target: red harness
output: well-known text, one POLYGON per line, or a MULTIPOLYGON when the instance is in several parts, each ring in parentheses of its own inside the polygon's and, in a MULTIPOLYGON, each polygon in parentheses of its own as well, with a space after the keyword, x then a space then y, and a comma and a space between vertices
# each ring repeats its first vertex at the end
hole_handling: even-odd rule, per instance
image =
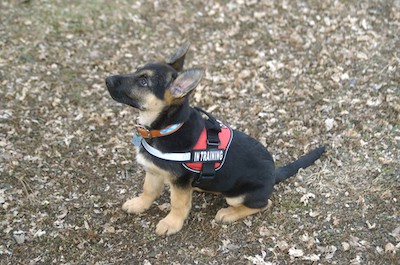
MULTIPOLYGON (((218 135, 220 142, 219 146, 215 149, 223 151, 223 158, 221 162, 216 162, 214 166, 216 171, 222 167, 231 142, 233 137, 232 129, 221 123, 220 122, 221 127, 221 131, 218 135)), ((204 128, 196 144, 193 148, 193 151, 199 151, 204 150, 203 156, 211 155, 207 152, 207 138, 207 132, 204 128)), ((194 162, 188 163, 182 163, 182 165, 190 171, 197 173, 201 172, 203 166, 203 162, 194 162)), ((196 152, 201 156, 202 152, 196 152)), ((207 157, 203 157, 205 158, 200 160, 207 160, 207 157)), ((211 159, 214 160, 216 159, 211 159)))
MULTIPOLYGON (((133 137, 132 142, 137 146, 142 147, 151 155, 160 159, 173 162, 179 162, 190 172, 198 173, 198 175, 193 181, 192 185, 196 186, 213 180, 217 170, 221 169, 223 165, 233 138, 233 130, 219 121, 203 110, 199 108, 194 108, 198 111, 209 117, 205 121, 205 127, 201 133, 197 142, 191 151, 174 153, 165 153, 153 147, 143 138, 137 135, 133 137)), ((154 135, 163 136, 148 130, 143 133, 139 132, 143 137, 151 138, 154 135)), ((168 134, 172 130, 173 130, 182 124, 177 124, 167 127, 167 131, 162 133, 164 135, 168 134)))

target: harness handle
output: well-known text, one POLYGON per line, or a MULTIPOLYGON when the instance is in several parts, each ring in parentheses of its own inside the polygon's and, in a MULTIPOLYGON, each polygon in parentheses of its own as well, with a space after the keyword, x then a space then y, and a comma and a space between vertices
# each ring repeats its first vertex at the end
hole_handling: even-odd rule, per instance
MULTIPOLYGON (((210 114, 202 109, 197 107, 194 108, 200 112, 205 114, 209 118, 205 121, 205 125, 207 136, 207 150, 219 148, 218 147, 220 144, 219 134, 221 131, 221 126, 219 122, 210 114)), ((199 185, 202 181, 204 182, 208 182, 213 180, 215 175, 215 162, 203 162, 201 171, 198 178, 194 182, 195 185, 199 185)))

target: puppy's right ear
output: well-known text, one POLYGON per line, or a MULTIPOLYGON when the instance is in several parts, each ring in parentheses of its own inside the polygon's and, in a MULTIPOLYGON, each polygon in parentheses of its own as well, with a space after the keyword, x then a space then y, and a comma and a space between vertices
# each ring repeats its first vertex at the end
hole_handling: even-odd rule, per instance
POLYGON ((190 42, 187 42, 180 47, 179 47, 177 51, 173 54, 170 57, 166 62, 168 64, 174 68, 175 70, 179 72, 183 70, 183 68, 185 57, 186 54, 190 45, 190 42))
POLYGON ((204 73, 204 70, 201 68, 192 68, 187 70, 186 70, 179 74, 178 76, 173 82, 170 88, 169 88, 171 96, 176 99, 179 99, 184 97, 190 93, 199 83, 201 80, 204 73))

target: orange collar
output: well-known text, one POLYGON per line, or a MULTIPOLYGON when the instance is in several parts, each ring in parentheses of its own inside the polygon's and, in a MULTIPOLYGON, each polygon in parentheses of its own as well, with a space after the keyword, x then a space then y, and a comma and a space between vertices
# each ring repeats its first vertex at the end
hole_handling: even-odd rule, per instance
POLYGON ((173 133, 180 129, 184 123, 183 122, 181 123, 173 124, 166 127, 160 130, 150 130, 145 126, 139 124, 135 125, 137 132, 140 136, 147 139, 165 136, 173 133))

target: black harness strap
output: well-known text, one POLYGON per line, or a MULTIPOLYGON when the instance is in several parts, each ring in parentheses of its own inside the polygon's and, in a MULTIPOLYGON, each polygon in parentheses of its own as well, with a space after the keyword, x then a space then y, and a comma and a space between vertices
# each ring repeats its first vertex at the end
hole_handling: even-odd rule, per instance
MULTIPOLYGON (((205 121, 205 125, 207 136, 207 150, 218 150, 218 146, 220 145, 219 133, 221 132, 221 128, 220 124, 213 116, 202 109, 197 107, 194 108, 200 112, 205 114, 209 118, 205 121)), ((213 180, 215 175, 215 162, 203 162, 201 171, 198 178, 193 181, 196 186, 202 182, 208 182, 213 180)))

